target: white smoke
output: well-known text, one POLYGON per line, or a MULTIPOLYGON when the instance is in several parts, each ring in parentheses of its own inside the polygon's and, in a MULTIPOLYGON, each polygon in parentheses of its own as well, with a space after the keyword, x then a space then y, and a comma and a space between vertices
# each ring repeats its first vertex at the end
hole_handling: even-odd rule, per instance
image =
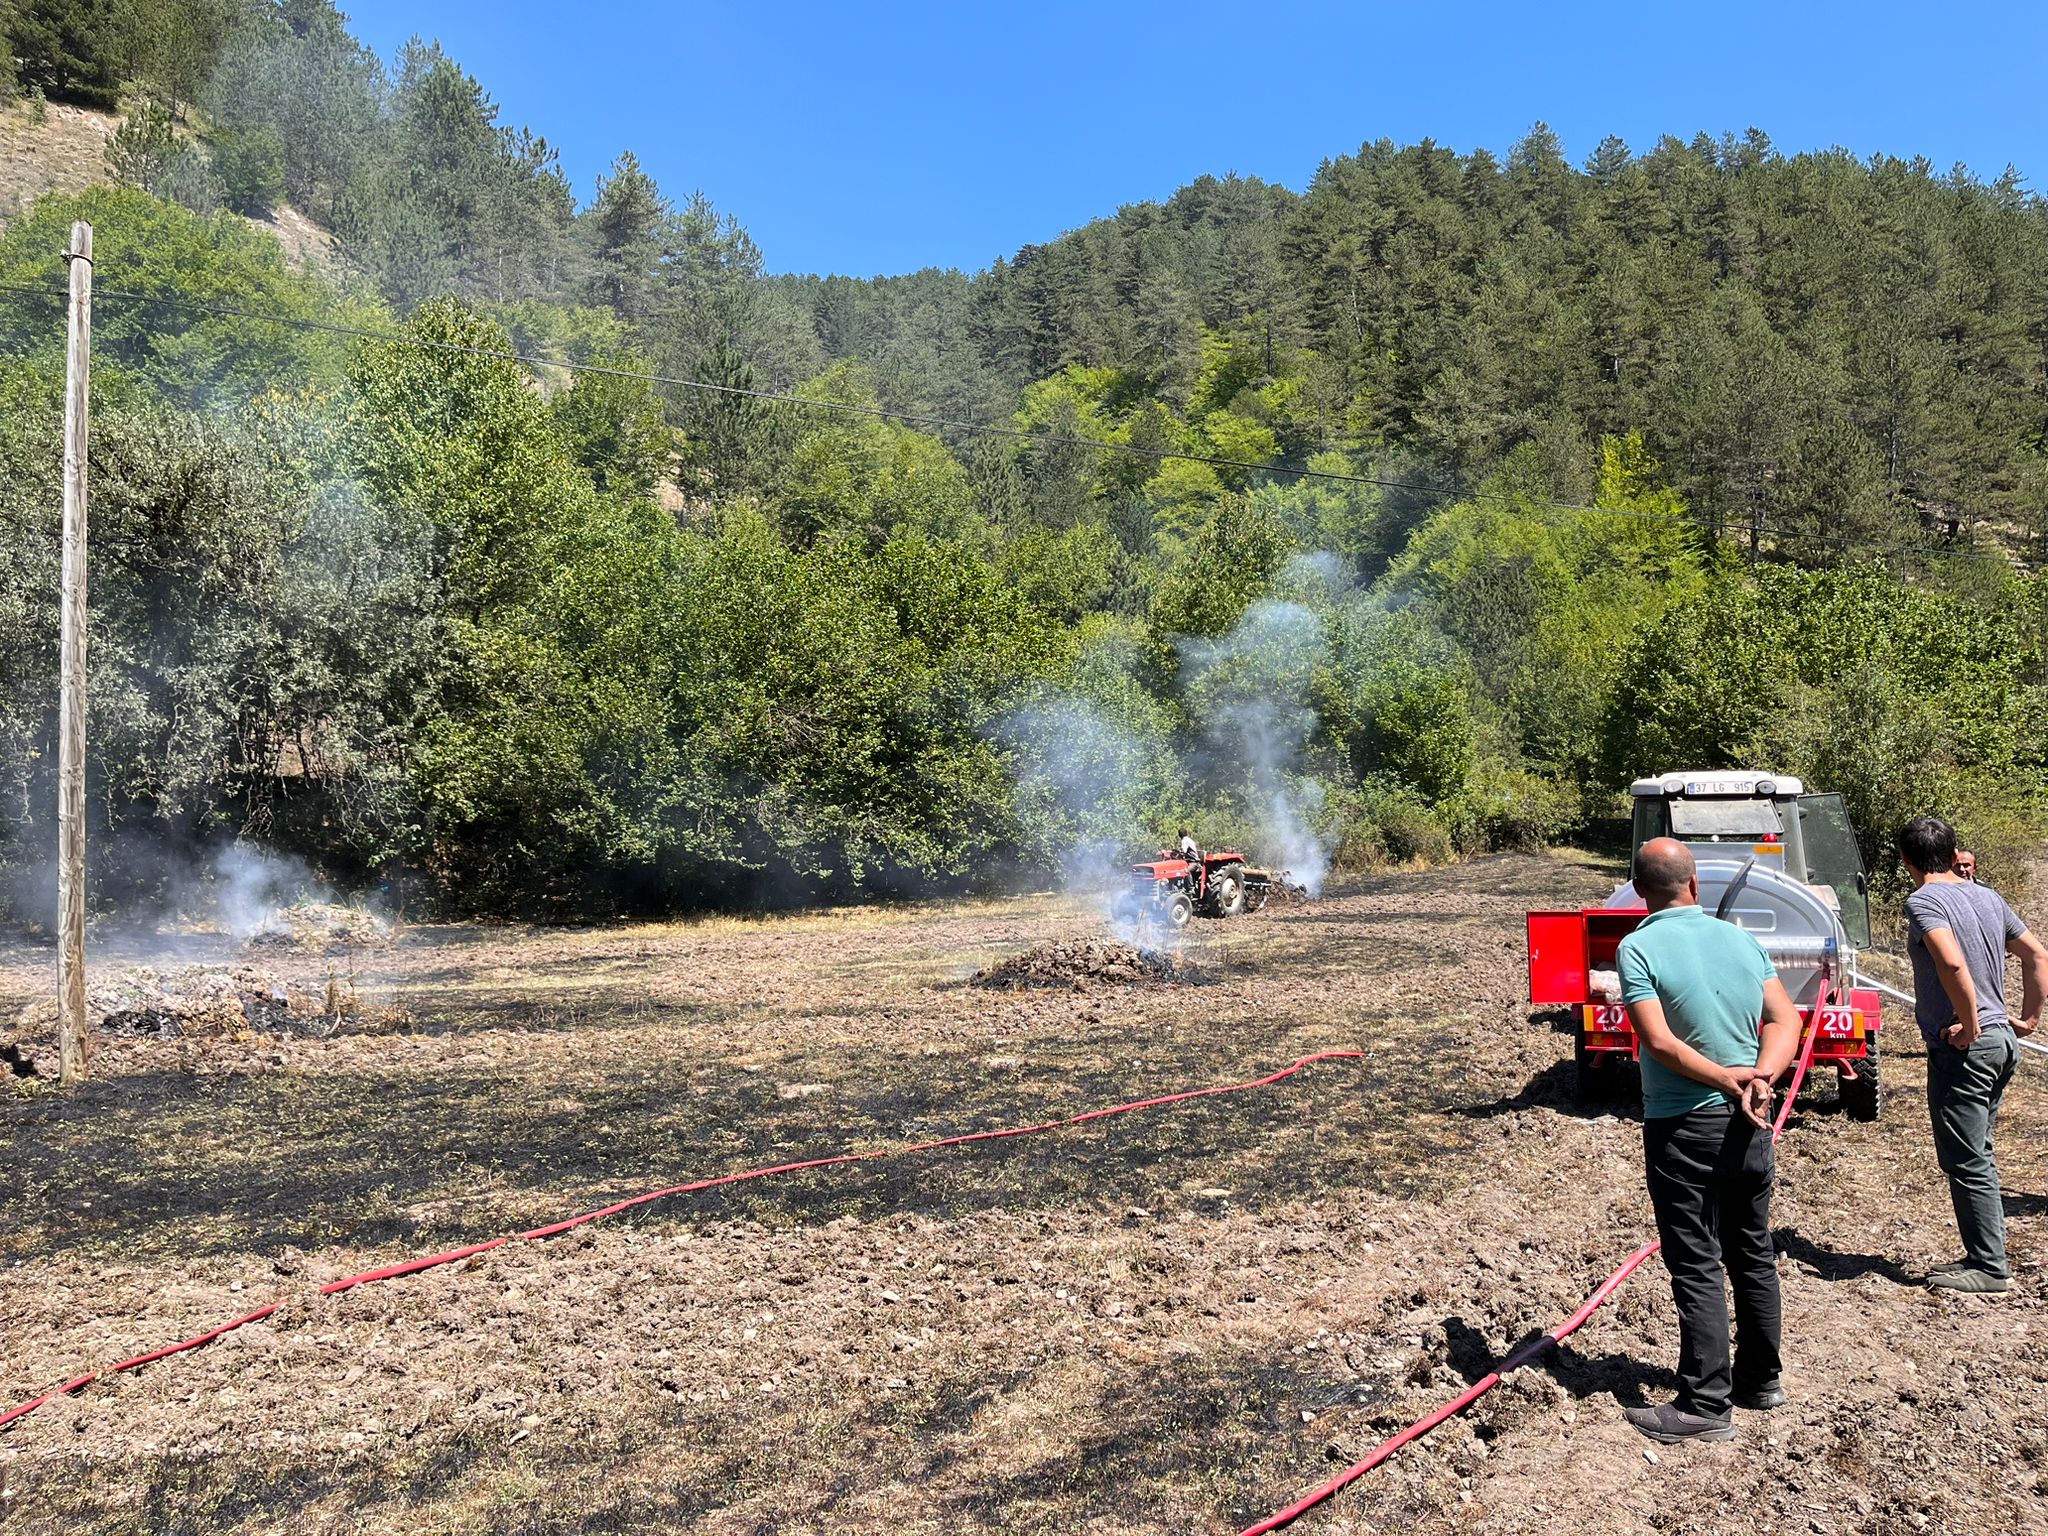
POLYGON ((1333 845, 1315 826, 1327 799, 1323 782, 1302 770, 1302 762, 1317 719, 1310 702, 1316 669, 1328 659, 1328 642, 1322 616, 1302 603, 1268 598, 1250 606, 1229 633, 1217 639, 1182 639, 1177 645, 1185 691, 1204 731, 1203 777, 1222 800, 1236 807, 1254 846, 1245 850, 1253 861, 1283 873, 1318 895, 1330 871, 1333 845))
POLYGON ((1067 694, 1021 709, 1007 719, 1000 735, 1016 751, 1019 818, 1035 829, 1057 864, 1063 890, 1096 905, 1120 939, 1140 944, 1144 915, 1130 899, 1134 884, 1126 857, 1133 840, 1147 827, 1159 791, 1162 765, 1171 762, 1170 747, 1119 722, 1095 701, 1067 694))
POLYGON ((1141 944, 1152 936, 1130 867, 1185 822, 1209 848, 1234 840, 1251 865, 1270 869, 1319 895, 1328 877, 1335 845, 1321 829, 1328 791, 1304 765, 1317 721, 1312 696, 1317 672, 1330 658, 1324 614, 1345 580, 1345 563, 1331 555, 1298 556, 1281 575, 1279 589, 1302 599, 1266 598, 1251 605, 1227 634, 1214 638, 1183 637, 1175 641, 1182 691, 1196 730, 1176 745, 1169 712, 1138 685, 1126 657, 1094 670, 1087 689, 1048 698, 1009 716, 997 735, 1014 753, 1019 817, 1041 854, 1057 866, 1064 889, 1095 904, 1120 937, 1141 944))
POLYGON ((282 911, 300 903, 333 901, 333 895, 302 861, 240 841, 221 847, 173 876, 168 903, 182 922, 218 931, 240 944, 277 927, 282 911))

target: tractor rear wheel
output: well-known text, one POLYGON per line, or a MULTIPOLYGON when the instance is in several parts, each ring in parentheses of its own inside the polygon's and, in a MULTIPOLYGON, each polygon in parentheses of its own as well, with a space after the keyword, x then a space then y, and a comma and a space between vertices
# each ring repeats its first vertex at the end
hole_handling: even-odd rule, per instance
POLYGON ((1211 906, 1214 915, 1223 918, 1233 917, 1245 911, 1247 898, 1245 875, 1245 866, 1241 863, 1226 863, 1213 870, 1210 875, 1211 906))
POLYGON ((1191 898, 1185 892, 1175 891, 1165 905, 1165 917, 1170 926, 1177 930, 1185 929, 1192 918, 1194 910, 1191 898))
POLYGON ((1854 1063, 1857 1076, 1853 1079, 1844 1078, 1840 1082, 1840 1100, 1844 1111, 1850 1120, 1867 1123, 1877 1121, 1882 1107, 1882 1086, 1879 1067, 1877 1039, 1873 1035, 1866 1040, 1868 1056, 1854 1063))

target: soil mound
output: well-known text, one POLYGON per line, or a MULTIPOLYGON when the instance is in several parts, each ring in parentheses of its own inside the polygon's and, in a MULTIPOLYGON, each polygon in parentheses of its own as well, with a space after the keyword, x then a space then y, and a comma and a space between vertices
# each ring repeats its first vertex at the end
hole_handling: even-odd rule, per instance
MULTIPOLYGON (((87 996, 88 1025, 95 1036, 114 1039, 240 1041, 259 1035, 328 1036, 358 1009, 352 986, 338 980, 313 993, 247 965, 188 965, 172 968, 136 967, 90 985, 87 996)), ((0 1031, 0 1056, 16 1075, 53 1075, 57 1013, 54 999, 38 999, 21 1012, 10 1031, 0 1031)))
POLYGON ((87 1006, 94 1030, 110 1035, 167 1038, 325 1032, 330 1022, 324 1000, 295 991, 281 980, 249 966, 190 965, 171 969, 136 968, 90 989, 87 1006))
POLYGON ((266 917, 262 926, 246 941, 248 950, 281 949, 320 952, 337 947, 354 947, 377 943, 389 937, 389 922, 372 913, 339 904, 307 902, 275 910, 266 917))
POLYGON ((986 968, 974 975, 974 985, 1007 990, 1049 988, 1085 990, 1092 986, 1160 985, 1201 979, 1197 970, 1176 955, 1142 949, 1122 941, 1095 939, 1083 941, 1049 941, 986 968))

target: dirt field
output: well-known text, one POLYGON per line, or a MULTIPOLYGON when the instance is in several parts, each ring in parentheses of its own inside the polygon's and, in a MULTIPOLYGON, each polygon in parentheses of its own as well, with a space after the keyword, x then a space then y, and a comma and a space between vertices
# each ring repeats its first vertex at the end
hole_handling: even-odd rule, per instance
MULTIPOLYGON (((510 1532, 687 1529, 709 1533, 1237 1532, 1477 1376, 1517 1342, 1563 1317, 1649 1230, 1634 1123, 1570 1105, 1568 1044, 1522 1006, 1521 912, 1605 891, 1600 874, 1563 859, 1510 858, 1363 883, 1325 901, 1199 928, 1189 954, 1202 982, 1003 993, 964 984, 975 969, 1041 941, 1097 932, 1088 915, 1050 900, 564 932, 417 927, 354 957, 265 956, 309 989, 349 963, 389 989, 381 1032, 276 1040, 107 1042, 87 1091, 0 1097, 8 1186, 0 1215, 0 1390, 7 1406, 71 1375, 288 1296, 271 1321, 48 1406, 0 1434, 7 1532, 510 1532), (656 1185, 773 1162, 1043 1119, 1151 1094, 1262 1075, 1309 1051, 1347 1046, 1370 1059, 1320 1063, 1278 1085, 1016 1140, 805 1173, 669 1200, 573 1234, 323 1300, 322 1279, 545 1221, 656 1185)), ((1303 1532, 1764 1531, 1989 1532, 2039 1528, 2048 1515, 2048 1323, 2043 1152, 2048 1070, 2024 1062, 2003 1133, 2017 1288, 2005 1298, 1938 1297, 1912 1282, 1956 1240, 1924 1122, 1923 1065, 1909 1025, 1892 1029, 1885 1119, 1856 1126, 1816 1094, 1781 1147, 1778 1203, 1792 1404, 1741 1420, 1737 1444, 1647 1451, 1618 1406, 1668 1396, 1677 1335, 1663 1270, 1653 1261, 1570 1344, 1301 1522, 1303 1532)), ((0 1019, 46 986, 48 950, 0 954, 0 1019)))

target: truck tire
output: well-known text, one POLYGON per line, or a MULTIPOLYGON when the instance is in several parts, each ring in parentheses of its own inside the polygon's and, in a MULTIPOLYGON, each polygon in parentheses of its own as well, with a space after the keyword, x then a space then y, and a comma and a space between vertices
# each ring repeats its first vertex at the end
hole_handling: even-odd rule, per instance
POLYGON ((1194 912, 1193 902, 1186 892, 1176 891, 1168 898, 1165 908, 1165 917, 1169 925, 1176 930, 1185 929, 1191 920, 1194 912))
POLYGON ((1865 1123, 1875 1122, 1879 1118, 1882 1107, 1882 1082, 1879 1064, 1879 1048, 1876 1036, 1867 1037, 1868 1057, 1855 1063, 1857 1075, 1854 1079, 1841 1079, 1839 1087, 1841 1104, 1849 1120, 1865 1123))
POLYGON ((1212 915, 1221 918, 1237 916, 1246 911, 1247 895, 1244 864, 1240 863, 1225 863, 1210 873, 1210 904, 1212 915))

